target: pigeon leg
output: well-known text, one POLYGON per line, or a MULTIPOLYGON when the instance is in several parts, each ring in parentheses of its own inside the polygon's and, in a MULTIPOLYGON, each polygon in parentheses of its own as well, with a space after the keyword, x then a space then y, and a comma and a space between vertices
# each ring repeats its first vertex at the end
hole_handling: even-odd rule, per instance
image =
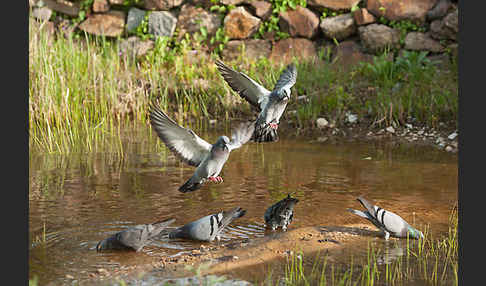
POLYGON ((276 123, 269 123, 269 126, 273 128, 274 129, 278 129, 278 124, 276 123))
POLYGON ((217 176, 216 178, 218 182, 223 182, 223 178, 221 176, 217 176))
POLYGON ((216 182, 217 180, 218 179, 212 176, 211 176, 207 178, 209 179, 209 180, 213 182, 216 182))
POLYGON ((390 236, 390 233, 386 231, 385 232, 385 240, 388 240, 390 236))

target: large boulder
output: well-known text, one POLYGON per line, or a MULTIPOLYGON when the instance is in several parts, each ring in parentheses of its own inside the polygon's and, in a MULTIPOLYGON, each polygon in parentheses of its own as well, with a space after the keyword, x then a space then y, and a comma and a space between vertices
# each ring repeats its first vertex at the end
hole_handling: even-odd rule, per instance
POLYGON ((126 31, 130 32, 134 32, 137 28, 142 22, 145 16, 146 12, 145 10, 142 10, 135 7, 132 7, 128 12, 126 27, 126 31))
POLYGON ((170 12, 166 11, 154 11, 149 14, 148 21, 148 33, 157 36, 164 36, 171 37, 175 30, 177 22, 177 18, 170 12))
POLYGON ((432 21, 430 25, 430 33, 433 38, 439 40, 457 40, 458 24, 458 10, 454 10, 444 17, 444 18, 432 21))
POLYGON ((362 0, 307 0, 307 5, 319 8, 327 8, 333 10, 341 10, 345 9, 348 10, 359 3, 362 0))
POLYGON ((94 0, 93 4, 92 5, 92 11, 96 13, 101 13, 106 12, 110 10, 110 6, 108 0, 94 0))
POLYGON ((271 52, 270 59, 278 63, 282 62, 286 64, 290 63, 293 57, 300 59, 306 59, 311 60, 317 58, 316 46, 314 42, 304 38, 288 38, 286 39, 280 40, 274 43, 271 52))
POLYGON ((221 3, 225 5, 235 5, 235 6, 240 4, 247 1, 245 0, 220 0, 221 3))
POLYGON ((441 52, 444 50, 444 47, 437 41, 433 39, 428 35, 424 33, 416 32, 411 32, 406 35, 404 42, 404 48, 408 50, 422 51, 441 52))
POLYGON ((182 4, 183 0, 144 0, 144 5, 145 9, 150 10, 161 10, 166 11, 171 9, 172 8, 180 6, 182 4))
POLYGON ((346 13, 348 14, 343 14, 338 16, 326 18, 321 21, 320 26, 322 31, 325 36, 331 39, 335 38, 337 40, 342 40, 356 33, 356 26, 353 17, 351 13, 346 13))
POLYGON ((224 27, 225 35, 232 39, 244 39, 248 38, 254 34, 258 29, 262 21, 258 18, 253 16, 245 10, 245 8, 240 6, 231 10, 224 18, 224 27))
POLYGON ((117 11, 113 10, 106 13, 98 14, 92 14, 83 22, 77 27, 80 29, 88 33, 100 36, 113 37, 119 36, 123 33, 125 24, 125 12, 121 11, 117 11))
POLYGON ((186 33, 190 33, 199 32, 202 27, 204 27, 209 35, 214 35, 219 27, 221 26, 221 20, 218 14, 211 13, 207 11, 202 8, 193 6, 188 4, 184 4, 181 9, 178 17, 177 26, 179 30, 178 36, 181 37, 186 33))
POLYGON ((379 24, 369 24, 371 25, 362 26, 358 27, 358 31, 362 45, 366 50, 367 52, 377 54, 384 51, 387 47, 390 48, 400 48, 400 32, 385 25, 379 24))
POLYGON ((311 38, 317 33, 319 24, 319 18, 310 10, 301 6, 297 6, 296 10, 289 9, 286 11, 280 13, 279 25, 282 32, 286 32, 290 34, 291 37, 300 37, 311 38))
POLYGON ((50 9, 54 11, 74 17, 77 17, 80 9, 80 5, 79 2, 71 2, 67 1, 59 2, 55 0, 43 0, 43 3, 50 9))
POLYGON ((456 9, 447 15, 443 20, 446 27, 450 29, 456 33, 459 31, 458 20, 458 10, 456 9))
POLYGON ((270 56, 272 46, 270 40, 256 39, 250 39, 246 40, 232 40, 227 43, 222 51, 222 55, 223 59, 228 60, 232 60, 237 59, 241 55, 244 57, 256 60, 262 57, 267 58, 270 56))
POLYGON ((439 19, 446 15, 448 11, 452 4, 450 0, 439 0, 436 4, 432 9, 427 12, 426 17, 428 21, 432 21, 438 19, 439 19))
POLYGON ((360 45, 354 41, 350 40, 345 40, 347 41, 340 42, 338 46, 335 49, 333 62, 334 61, 338 63, 344 67, 350 67, 354 65, 358 64, 362 62, 372 62, 372 55, 363 53, 362 49, 360 45))
POLYGON ((424 22, 427 12, 435 5, 438 0, 368 0, 366 8, 377 17, 383 16, 387 19, 396 21, 408 19, 408 20, 424 22))
POLYGON ((143 56, 154 47, 154 42, 151 40, 142 40, 138 37, 136 36, 132 36, 128 38, 121 40, 119 47, 120 51, 123 55, 127 55, 129 57, 141 57, 143 56))
POLYGON ((263 20, 265 20, 269 18, 272 12, 272 5, 270 2, 264 1, 255 0, 251 0, 249 4, 250 4, 250 8, 255 15, 263 20))

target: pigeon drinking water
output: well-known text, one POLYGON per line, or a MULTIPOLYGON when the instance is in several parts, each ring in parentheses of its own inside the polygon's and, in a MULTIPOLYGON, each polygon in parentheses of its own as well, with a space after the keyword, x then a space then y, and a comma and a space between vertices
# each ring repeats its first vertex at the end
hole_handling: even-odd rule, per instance
POLYGON ((289 193, 288 196, 274 204, 267 209, 264 214, 264 218, 266 226, 271 228, 273 230, 280 226, 284 232, 286 231, 288 226, 292 221, 293 217, 293 209, 296 203, 300 201, 296 198, 292 198, 289 193))
POLYGON ((230 140, 227 136, 220 136, 214 144, 211 144, 202 139, 191 130, 183 127, 179 125, 171 119, 158 107, 152 106, 149 115, 151 124, 158 136, 175 155, 188 164, 197 167, 192 177, 187 180, 178 190, 183 193, 194 191, 200 188, 202 183, 208 180, 216 182, 222 182, 223 180, 219 175, 232 150, 237 149, 250 140, 254 129, 254 124, 249 122, 243 123, 235 130, 234 130, 230 140))
POLYGON ((389 239, 390 234, 396 237, 406 238, 408 234, 408 236, 415 239, 424 238, 423 233, 409 225, 406 221, 396 214, 392 212, 387 211, 382 208, 372 204, 362 197, 358 197, 357 199, 366 209, 366 211, 362 211, 351 209, 347 209, 352 213, 362 217, 368 220, 381 230, 384 232, 386 241, 389 239))
POLYGON ((278 140, 277 128, 280 122, 280 118, 284 112, 290 98, 292 86, 296 83, 297 75, 297 70, 295 64, 289 64, 280 76, 272 91, 271 92, 259 84, 242 72, 238 72, 218 60, 216 64, 219 71, 230 87, 253 106, 260 112, 255 123, 255 129, 253 139, 256 142, 270 142, 278 140))
POLYGON ((132 249, 137 252, 141 250, 148 242, 152 238, 158 235, 172 223, 176 220, 174 219, 166 219, 168 220, 161 221, 151 224, 146 224, 133 226, 117 233, 99 242, 96 247, 96 251, 111 250, 128 250, 132 249))
POLYGON ((219 241, 224 228, 235 219, 244 216, 247 210, 244 210, 239 207, 236 207, 228 211, 222 211, 216 214, 212 214, 201 218, 195 221, 189 223, 181 227, 174 230, 169 233, 169 238, 179 238, 202 241, 207 241, 212 242, 215 238, 219 241))

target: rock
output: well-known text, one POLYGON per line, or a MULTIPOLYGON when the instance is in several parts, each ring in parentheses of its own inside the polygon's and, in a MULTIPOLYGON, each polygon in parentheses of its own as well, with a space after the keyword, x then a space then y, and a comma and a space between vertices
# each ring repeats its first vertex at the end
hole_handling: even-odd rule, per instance
POLYGON ((347 122, 351 124, 355 123, 358 119, 358 116, 356 114, 348 113, 346 115, 346 122, 347 122))
POLYGON ((386 47, 395 48, 400 48, 400 32, 385 25, 379 24, 369 24, 371 25, 362 26, 358 27, 358 32, 363 46, 368 52, 377 54, 383 51, 386 47))
POLYGON ((129 37, 129 38, 121 40, 119 47, 121 53, 128 56, 129 57, 136 57, 136 58, 144 56, 149 50, 153 49, 154 45, 154 42, 150 40, 146 40, 144 41, 139 38, 140 37, 134 36, 129 37))
POLYGON ((450 140, 453 140, 459 135, 455 132, 454 132, 452 133, 448 136, 449 141, 450 140))
POLYGON ((445 151, 450 152, 451 152, 455 149, 453 147, 448 145, 448 146, 445 147, 445 151))
POLYGON ((31 15, 35 18, 42 21, 49 21, 49 18, 50 20, 52 14, 52 10, 50 8, 46 7, 43 7, 39 8, 34 8, 31 15))
POLYGON ((310 7, 311 6, 319 8, 327 8, 333 10, 351 9, 354 6, 358 4, 361 0, 308 0, 307 3, 310 7))
POLYGON ((355 23, 358 26, 370 24, 376 22, 376 18, 365 8, 361 8, 357 10, 356 10, 353 12, 352 12, 355 23))
POLYGON ((325 36, 331 39, 335 38, 337 41, 342 40, 356 33, 356 26, 354 22, 354 19, 351 13, 347 13, 349 14, 345 14, 333 17, 326 18, 321 20, 320 27, 325 36))
POLYGON ((286 11, 280 13, 279 25, 282 32, 286 32, 290 34, 291 37, 300 37, 311 38, 317 33, 319 24, 319 18, 310 10, 301 6, 297 6, 296 10, 289 9, 286 11))
POLYGON ((122 11, 117 11, 113 10, 106 13, 100 14, 92 14, 83 22, 79 25, 79 29, 80 29, 88 33, 100 36, 116 37, 122 34, 124 30, 125 22, 125 13, 122 11))
POLYGON ((270 16, 272 12, 272 5, 270 2, 264 1, 259 1, 254 0, 250 1, 250 6, 253 11, 252 11, 255 15, 263 20, 267 20, 270 16))
POLYGON ((411 129, 413 128, 413 125, 408 123, 405 124, 406 128, 411 129))
POLYGON ((224 30, 226 35, 231 39, 245 39, 253 35, 258 29, 260 25, 261 21, 259 18, 253 16, 245 10, 245 8, 240 6, 231 10, 224 18, 224 30))
POLYGON ((334 56, 333 62, 334 61, 345 67, 351 67, 362 62, 372 62, 373 58, 372 55, 363 53, 359 44, 354 41, 350 40, 346 40, 340 43, 335 49, 334 56))
POLYGON ((366 8, 373 14, 377 17, 383 16, 387 19, 396 21, 408 19, 406 20, 425 22, 426 13, 436 4, 437 0, 368 0, 366 8))
POLYGON ((458 11, 457 9, 447 15, 443 20, 446 27, 447 27, 456 33, 458 32, 458 11))
POLYGON ((109 0, 109 3, 112 5, 121 5, 123 4, 124 0, 109 0))
POLYGON ((385 131, 393 134, 394 132, 395 134, 395 129, 391 126, 390 126, 386 128, 385 131))
POLYGON ((451 6, 451 4, 450 0, 438 0, 438 1, 434 7, 426 13, 426 18, 428 21, 432 21, 438 19, 439 19, 446 15, 447 12, 451 6))
POLYGON ((452 40, 456 40, 457 37, 457 33, 445 25, 444 19, 440 19, 442 20, 435 20, 430 23, 430 29, 429 27, 431 37, 438 40, 448 39, 452 40))
POLYGON ((126 27, 125 27, 128 32, 135 32, 137 27, 141 24, 145 16, 146 12, 145 10, 142 10, 135 7, 132 7, 128 12, 126 27))
POLYGON ((210 119, 209 122, 210 125, 215 125, 217 122, 217 120, 215 119, 210 119))
POLYGON ((148 33, 157 36, 164 36, 171 37, 175 30, 177 22, 177 18, 175 18, 171 12, 165 11, 154 11, 149 14, 148 23, 148 33))
POLYGON ((182 4, 183 0, 144 0, 144 5, 145 9, 150 10, 159 10, 166 11, 179 6, 182 4))
POLYGON ((69 2, 67 1, 59 2, 55 0, 42 0, 47 7, 54 11, 74 17, 77 17, 80 9, 80 5, 79 2, 69 2))
POLYGON ((101 13, 109 11, 110 7, 108 1, 109 0, 94 0, 93 5, 92 3, 92 8, 93 12, 97 13, 101 13))
POLYGON ((433 39, 427 34, 419 32, 411 32, 406 35, 404 42, 404 48, 408 50, 422 51, 422 50, 434 52, 441 52, 445 49, 439 42, 433 39))
POLYGON ((301 38, 289 38, 281 40, 274 43, 271 51, 270 59, 276 62, 287 64, 291 62, 293 57, 301 59, 312 59, 317 58, 316 48, 315 43, 307 39, 301 38))
POLYGON ((256 39, 249 39, 247 40, 232 40, 227 43, 222 51, 222 55, 223 59, 228 60, 233 60, 238 58, 243 52, 243 56, 251 59, 256 60, 261 57, 269 58, 272 47, 270 40, 256 39))
POLYGON ((319 129, 321 129, 329 125, 328 121, 324 118, 319 118, 316 120, 316 124, 319 129))
POLYGON ((235 5, 235 6, 240 4, 246 1, 244 0, 220 0, 220 4, 221 3, 225 5, 235 5))
POLYGON ((209 37, 215 34, 217 30, 221 25, 221 17, 217 14, 211 13, 207 11, 200 7, 196 7, 188 4, 184 4, 181 9, 178 18, 177 23, 177 27, 179 30, 178 36, 181 37, 186 33, 192 33, 200 31, 201 27, 205 28, 209 37))
POLYGON ((317 142, 318 142, 322 143, 327 141, 328 139, 328 137, 324 136, 320 137, 317 138, 317 142))

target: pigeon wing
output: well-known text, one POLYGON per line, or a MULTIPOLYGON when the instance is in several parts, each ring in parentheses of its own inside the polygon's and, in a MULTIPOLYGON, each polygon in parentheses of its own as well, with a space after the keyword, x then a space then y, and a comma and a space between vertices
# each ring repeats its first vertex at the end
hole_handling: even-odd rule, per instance
POLYGON ((179 125, 170 118, 159 108, 155 106, 152 106, 149 117, 150 117, 150 122, 159 137, 173 153, 183 161, 193 166, 198 166, 201 162, 210 152, 212 145, 204 140, 202 139, 191 130, 183 127, 179 125))
POLYGON ((241 72, 238 72, 226 65, 217 59, 216 64, 218 69, 221 74, 230 87, 242 97, 248 101, 252 105, 259 109, 259 111, 262 110, 268 100, 267 99, 270 93, 268 90, 253 80, 245 74, 241 72))
POLYGON ((296 83, 297 75, 297 71, 296 67, 294 63, 290 63, 287 67, 282 73, 276 83, 273 90, 275 91, 280 90, 284 90, 282 89, 289 88, 289 89, 296 83))
POLYGON ((241 123, 238 127, 238 128, 233 131, 232 135, 231 140, 227 145, 230 151, 234 149, 240 148, 243 144, 247 143, 251 138, 253 134, 255 127, 255 126, 254 122, 248 122, 244 123, 241 123))

